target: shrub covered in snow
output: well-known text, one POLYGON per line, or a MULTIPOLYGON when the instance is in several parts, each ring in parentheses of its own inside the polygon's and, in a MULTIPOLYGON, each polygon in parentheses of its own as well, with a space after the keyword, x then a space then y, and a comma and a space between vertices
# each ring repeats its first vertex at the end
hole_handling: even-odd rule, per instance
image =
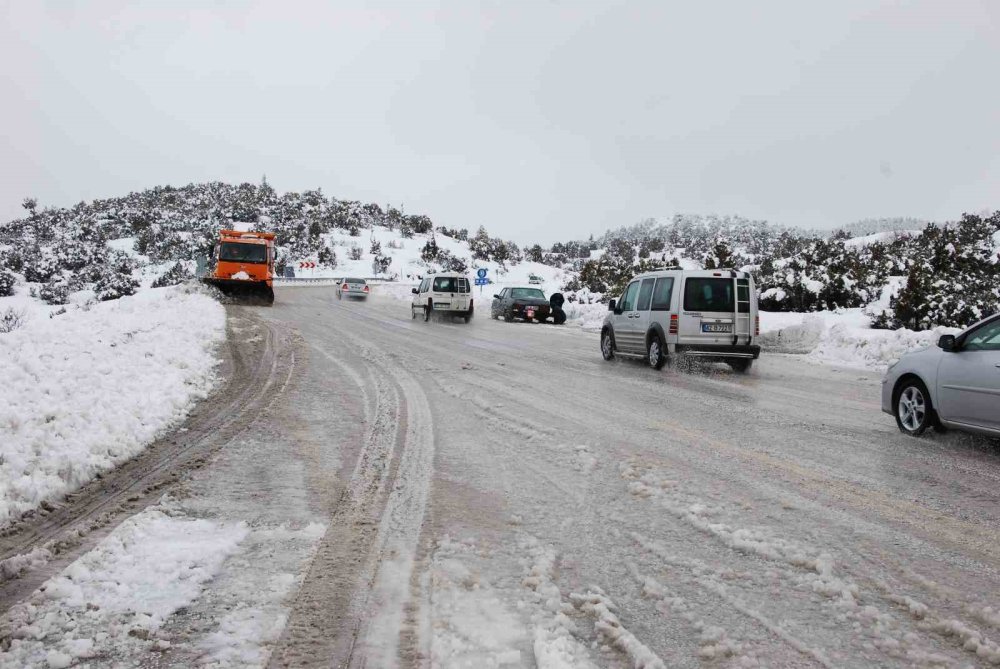
POLYGON ((127 256, 121 253, 114 253, 110 262, 101 267, 100 275, 95 284, 94 289, 99 300, 104 301, 113 300, 125 296, 134 294, 140 285, 133 275, 133 263, 127 256))
POLYGON ((6 269, 0 268, 0 297, 11 296, 14 292, 14 287, 16 284, 16 278, 12 272, 6 269))
POLYGON ((69 281, 64 277, 60 275, 53 275, 44 285, 39 291, 39 298, 46 303, 52 305, 60 305, 67 304, 69 300, 69 295, 72 290, 69 281))
POLYGON ((890 309, 878 315, 876 325, 893 329, 903 327, 913 330, 924 330, 943 325, 957 327, 969 325, 1000 310, 1000 265, 998 261, 997 235, 1000 231, 1000 210, 987 218, 965 214, 959 222, 943 226, 928 226, 911 246, 905 259, 906 281, 897 295, 890 300, 890 309))
POLYGON ((159 288, 176 285, 190 280, 195 277, 188 269, 184 263, 178 261, 166 272, 153 281, 152 288, 159 288))

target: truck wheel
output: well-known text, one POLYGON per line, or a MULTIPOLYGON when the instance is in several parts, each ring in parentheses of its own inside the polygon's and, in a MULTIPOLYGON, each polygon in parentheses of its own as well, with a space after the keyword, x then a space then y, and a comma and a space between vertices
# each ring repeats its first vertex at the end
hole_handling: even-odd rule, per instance
POLYGON ((610 328, 601 333, 601 350, 604 360, 609 361, 614 359, 614 339, 613 332, 610 328))
POLYGON ((653 369, 660 370, 666 363, 668 358, 665 346, 660 336, 654 333, 649 339, 647 347, 647 360, 649 364, 653 369))

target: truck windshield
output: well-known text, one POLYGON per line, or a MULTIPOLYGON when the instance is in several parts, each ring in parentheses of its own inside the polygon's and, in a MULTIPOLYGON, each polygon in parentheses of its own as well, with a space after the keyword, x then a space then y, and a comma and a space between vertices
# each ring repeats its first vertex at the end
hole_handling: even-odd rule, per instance
POLYGON ((219 254, 219 260, 224 261, 250 263, 267 263, 266 246, 262 244, 250 244, 230 242, 223 242, 220 247, 219 254))

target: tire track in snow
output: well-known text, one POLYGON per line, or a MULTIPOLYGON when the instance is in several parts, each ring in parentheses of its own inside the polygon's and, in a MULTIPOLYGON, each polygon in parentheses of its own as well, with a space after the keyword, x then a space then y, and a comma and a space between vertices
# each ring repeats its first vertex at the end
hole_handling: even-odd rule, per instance
POLYGON ((374 408, 368 433, 349 480, 298 595, 288 623, 269 665, 273 667, 340 666, 393 667, 399 664, 399 638, 406 632, 406 609, 411 597, 411 578, 433 472, 433 430, 429 402, 415 379, 384 353, 373 350, 354 333, 336 327, 336 342, 359 356, 367 374, 317 344, 312 348, 341 368, 365 392, 368 376, 374 389, 374 408))

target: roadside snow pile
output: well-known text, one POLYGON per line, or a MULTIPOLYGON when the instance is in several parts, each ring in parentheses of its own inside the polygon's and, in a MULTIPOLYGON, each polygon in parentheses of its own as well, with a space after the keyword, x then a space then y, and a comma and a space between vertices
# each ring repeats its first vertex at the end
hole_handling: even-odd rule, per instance
POLYGON ((171 644, 165 639, 157 639, 157 632, 174 612, 199 598, 204 584, 215 576, 228 556, 235 552, 248 531, 244 523, 223 525, 210 521, 179 516, 168 507, 152 507, 126 521, 94 549, 48 581, 27 600, 9 611, 0 629, 10 640, 10 648, 0 655, 0 667, 68 667, 82 660, 113 656, 120 659, 124 649, 145 655, 151 650, 166 650, 171 644))
MULTIPOLYGON (((185 416, 195 401, 206 396, 215 381, 215 345, 224 338, 225 314, 223 307, 205 293, 177 287, 146 291, 111 302, 69 307, 64 313, 54 312, 48 318, 35 302, 25 327, 0 336, 0 509, 0 528, 45 503, 60 497, 133 456, 185 416)), ((0 311, 10 302, 19 301, 20 297, 0 299, 0 311)))
POLYGON ((891 330, 871 329, 871 318, 860 309, 847 309, 834 312, 828 311, 808 314, 761 312, 761 343, 765 350, 776 352, 805 354, 817 362, 878 371, 883 371, 893 362, 908 352, 934 345, 942 334, 957 334, 959 329, 941 327, 919 332, 905 329, 891 330))

